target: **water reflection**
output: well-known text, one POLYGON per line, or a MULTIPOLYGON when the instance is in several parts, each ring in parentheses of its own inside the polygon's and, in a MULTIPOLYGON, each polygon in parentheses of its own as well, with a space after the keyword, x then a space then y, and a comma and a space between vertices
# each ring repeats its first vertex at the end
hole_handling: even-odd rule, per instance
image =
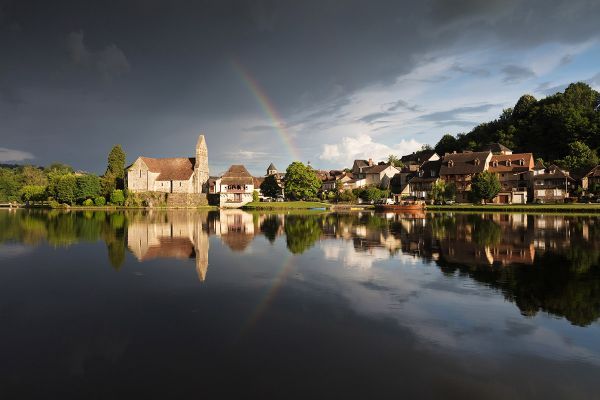
POLYGON ((239 210, 227 210, 211 212, 185 211, 71 212, 55 211, 0 212, 0 257, 17 257, 29 248, 44 243, 57 247, 72 246, 80 242, 105 241, 109 263, 116 269, 121 269, 128 251, 140 262, 161 258, 186 260, 193 258, 199 281, 204 282, 209 272, 209 236, 217 238, 232 251, 238 253, 248 252, 256 238, 263 237, 273 245, 280 237, 291 254, 298 255, 308 251, 320 242, 326 260, 334 260, 349 267, 370 268, 380 260, 402 256, 423 263, 434 263, 448 277, 458 276, 467 277, 480 285, 498 290, 505 299, 516 304, 523 315, 532 316, 541 311, 565 318, 573 324, 583 326, 589 325, 600 317, 600 245, 597 217, 549 215, 433 213, 409 217, 395 214, 353 213, 305 213, 301 214, 249 213, 239 210), (331 244, 341 242, 351 245, 343 248, 331 244))

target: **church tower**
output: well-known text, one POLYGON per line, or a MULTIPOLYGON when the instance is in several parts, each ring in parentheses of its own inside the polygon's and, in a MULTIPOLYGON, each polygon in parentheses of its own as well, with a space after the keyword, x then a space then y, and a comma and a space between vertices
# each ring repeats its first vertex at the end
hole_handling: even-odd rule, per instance
POLYGON ((196 146, 196 155, 194 168, 195 180, 195 193, 203 193, 207 192, 207 182, 209 177, 208 158, 208 152, 206 143, 204 135, 200 134, 196 146))

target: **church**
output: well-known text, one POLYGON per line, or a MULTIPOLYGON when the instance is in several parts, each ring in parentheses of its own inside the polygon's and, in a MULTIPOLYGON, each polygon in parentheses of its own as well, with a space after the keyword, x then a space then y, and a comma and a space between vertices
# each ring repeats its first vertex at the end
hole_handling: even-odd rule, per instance
POLYGON ((209 177, 208 158, 208 152, 204 135, 200 135, 197 142, 195 157, 162 158, 138 157, 134 163, 127 168, 127 188, 131 193, 152 192, 194 194, 207 193, 207 182, 209 177))

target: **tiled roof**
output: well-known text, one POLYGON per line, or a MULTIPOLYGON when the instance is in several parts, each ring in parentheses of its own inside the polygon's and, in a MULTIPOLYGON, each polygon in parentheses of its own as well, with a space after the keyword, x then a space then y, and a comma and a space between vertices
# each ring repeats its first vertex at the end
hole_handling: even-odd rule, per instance
POLYGON ((482 147, 480 151, 490 151, 493 153, 512 152, 512 150, 503 145, 499 143, 492 143, 482 147))
POLYGON ((363 171, 361 172, 368 174, 381 173, 381 172, 391 166, 388 164, 384 164, 382 165, 374 165, 370 167, 363 169, 363 171))
POLYGON ((486 160, 490 152, 469 152, 467 153, 458 153, 448 154, 444 156, 440 170, 440 175, 456 175, 473 174, 483 172, 486 166, 486 160), (475 162, 479 159, 479 163, 475 162), (454 164, 450 166, 450 162, 454 164))
POLYGON ((404 163, 415 163, 420 164, 426 161, 430 158, 435 154, 436 154, 435 150, 423 150, 421 151, 415 152, 411 154, 402 156, 400 160, 404 163))
POLYGON ((553 164, 547 169, 545 173, 534 175, 533 180, 545 180, 562 179, 566 179, 574 181, 574 180, 568 173, 557 166, 553 164))
POLYGON ((253 177, 253 184, 255 188, 259 188, 260 186, 263 182, 265 178, 263 177, 253 177))
POLYGON ((512 172, 517 173, 526 171, 530 170, 533 163, 533 153, 516 153, 518 154, 504 155, 493 155, 490 161, 489 166, 489 171, 494 172, 512 172), (522 161, 523 159, 524 165, 519 165, 521 159, 522 161), (510 161, 510 165, 507 165, 507 161, 510 161), (494 166, 496 162, 497 166, 494 166))
POLYGON ((277 170, 277 168, 273 165, 275 164, 271 163, 270 164, 267 169, 268 171, 271 170, 277 170))
POLYGON ((195 158, 157 158, 141 157, 141 158, 148 168, 150 172, 159 173, 156 181, 187 180, 191 177, 194 171, 195 158))
POLYGON ((252 176, 245 167, 244 165, 232 165, 223 175, 221 179, 221 183, 225 185, 237 184, 242 185, 251 185, 254 181, 252 176))
POLYGON ((599 165, 595 167, 587 174, 584 176, 589 178, 592 177, 600 177, 600 165, 599 165))

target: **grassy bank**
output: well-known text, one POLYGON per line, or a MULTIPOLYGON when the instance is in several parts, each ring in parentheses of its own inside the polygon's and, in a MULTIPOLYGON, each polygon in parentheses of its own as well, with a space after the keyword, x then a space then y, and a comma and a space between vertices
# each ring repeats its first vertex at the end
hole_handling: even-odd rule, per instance
POLYGON ((330 204, 317 202, 292 201, 288 202, 254 202, 248 203, 241 208, 251 210, 276 210, 297 209, 324 208, 329 208, 332 206, 330 204))
POLYGON ((546 213, 550 212, 561 213, 600 213, 600 204, 589 204, 574 203, 570 204, 535 204, 513 205, 504 205, 494 204, 480 205, 466 204, 444 205, 427 205, 427 211, 455 211, 500 212, 529 212, 546 213))

